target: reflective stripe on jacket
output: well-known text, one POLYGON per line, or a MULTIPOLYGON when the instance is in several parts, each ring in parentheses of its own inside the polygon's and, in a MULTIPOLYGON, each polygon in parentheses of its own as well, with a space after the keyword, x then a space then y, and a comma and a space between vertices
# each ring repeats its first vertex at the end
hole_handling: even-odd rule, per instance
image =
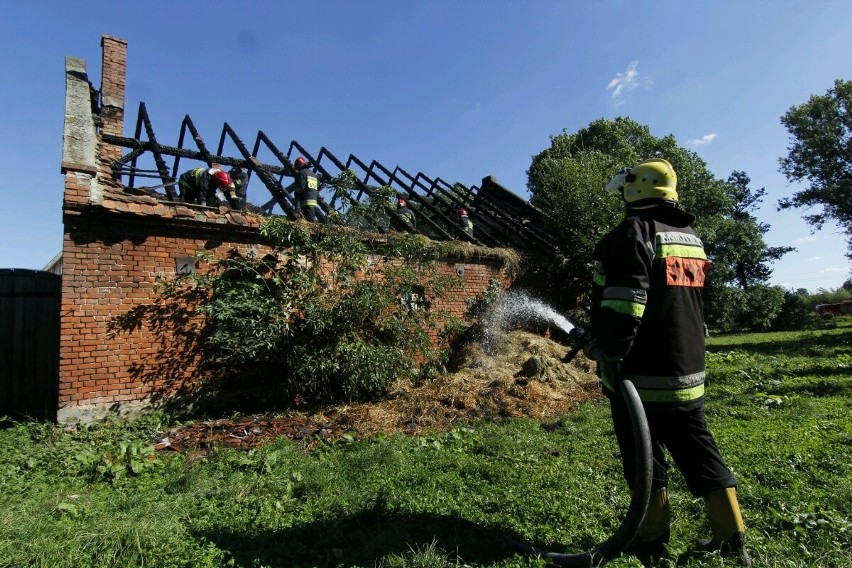
MULTIPOLYGON (((644 402, 685 404, 703 398, 705 378, 705 354, 702 291, 709 264, 701 241, 690 226, 694 216, 670 205, 658 205, 642 209, 628 209, 628 216, 596 245, 591 312, 593 337, 607 356, 623 358, 622 372, 633 381, 644 402)), ((610 377, 602 377, 605 387, 614 390, 610 377)))

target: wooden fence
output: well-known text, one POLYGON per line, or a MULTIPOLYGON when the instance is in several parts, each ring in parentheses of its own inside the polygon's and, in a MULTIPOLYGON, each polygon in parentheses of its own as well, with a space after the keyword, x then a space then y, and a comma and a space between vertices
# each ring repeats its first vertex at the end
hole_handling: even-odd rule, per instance
POLYGON ((47 272, 23 269, 0 269, 0 416, 25 417, 55 419, 58 401, 59 333, 61 286, 61 276, 47 272))

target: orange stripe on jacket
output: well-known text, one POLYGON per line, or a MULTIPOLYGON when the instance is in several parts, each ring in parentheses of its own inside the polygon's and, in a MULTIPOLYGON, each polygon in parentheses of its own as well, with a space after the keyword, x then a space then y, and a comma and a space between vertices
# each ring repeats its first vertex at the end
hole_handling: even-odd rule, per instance
POLYGON ((705 282, 706 274, 709 270, 710 264, 707 260, 691 258, 671 257, 666 257, 666 285, 671 286, 694 287, 703 287, 705 282))

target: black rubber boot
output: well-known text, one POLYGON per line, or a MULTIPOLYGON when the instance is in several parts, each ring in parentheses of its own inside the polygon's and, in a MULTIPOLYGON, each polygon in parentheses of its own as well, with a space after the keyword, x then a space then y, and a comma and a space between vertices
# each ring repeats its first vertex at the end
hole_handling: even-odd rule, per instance
POLYGON ((651 565, 657 560, 666 554, 666 546, 670 538, 670 533, 667 531, 653 540, 643 541, 634 540, 624 551, 624 553, 634 556, 645 566, 651 565))

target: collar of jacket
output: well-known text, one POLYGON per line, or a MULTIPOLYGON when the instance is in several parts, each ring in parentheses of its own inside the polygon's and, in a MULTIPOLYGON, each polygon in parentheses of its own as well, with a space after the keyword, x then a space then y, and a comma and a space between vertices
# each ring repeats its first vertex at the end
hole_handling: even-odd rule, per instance
POLYGON ((635 217, 651 219, 673 226, 684 226, 691 225, 695 220, 695 216, 688 212, 680 208, 675 204, 673 205, 668 202, 658 202, 649 204, 635 205, 630 205, 625 208, 625 217, 635 217))

